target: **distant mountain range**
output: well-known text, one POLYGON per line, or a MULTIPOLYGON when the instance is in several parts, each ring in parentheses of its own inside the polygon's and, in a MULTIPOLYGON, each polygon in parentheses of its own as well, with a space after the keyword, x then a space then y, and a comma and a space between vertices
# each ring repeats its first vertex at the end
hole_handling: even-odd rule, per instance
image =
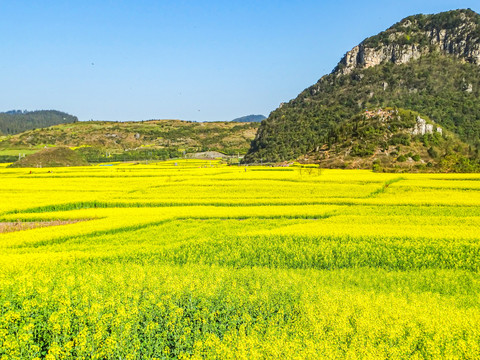
POLYGON ((230 121, 233 122, 238 122, 242 123, 249 122, 260 122, 267 118, 263 115, 255 115, 251 114, 253 115, 249 115, 237 118, 233 120, 230 121))

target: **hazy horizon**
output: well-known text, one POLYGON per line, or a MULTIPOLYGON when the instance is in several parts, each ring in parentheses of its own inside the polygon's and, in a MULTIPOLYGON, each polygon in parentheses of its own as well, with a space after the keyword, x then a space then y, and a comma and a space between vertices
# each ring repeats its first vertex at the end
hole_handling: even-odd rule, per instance
MULTIPOLYGON (((87 122, 87 121, 110 122, 144 122, 142 121, 174 120, 190 122, 227 122, 239 119, 244 117, 251 116, 266 116, 263 114, 247 114, 243 115, 230 119, 220 120, 200 120, 190 119, 168 118, 153 118, 149 119, 119 120, 92 119, 77 119, 80 121, 87 122)), ((6 110, 0 109, 0 113, 8 113, 16 111, 21 111, 25 113, 40 111, 63 111, 58 109, 31 109, 33 110, 27 109, 10 109, 6 110)), ((66 113, 70 115, 77 116, 74 114, 66 113)))

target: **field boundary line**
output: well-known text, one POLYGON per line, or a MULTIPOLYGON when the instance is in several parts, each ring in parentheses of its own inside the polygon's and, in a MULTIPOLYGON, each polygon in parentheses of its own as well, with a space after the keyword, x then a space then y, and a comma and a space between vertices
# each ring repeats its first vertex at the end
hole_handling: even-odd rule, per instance
POLYGON ((400 177, 392 179, 386 181, 382 186, 365 197, 368 198, 374 198, 383 193, 385 193, 389 186, 394 183, 399 182, 403 180, 407 180, 403 177, 400 177))

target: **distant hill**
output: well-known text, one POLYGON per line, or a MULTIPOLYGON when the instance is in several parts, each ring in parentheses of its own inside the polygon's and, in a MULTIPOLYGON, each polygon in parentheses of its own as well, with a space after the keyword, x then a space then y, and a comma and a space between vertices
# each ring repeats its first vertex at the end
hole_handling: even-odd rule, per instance
POLYGON ((245 116, 237 118, 233 120, 230 121, 233 122, 238 122, 242 123, 249 122, 260 122, 267 118, 263 115, 253 115, 253 114, 251 115, 245 116))
POLYGON ((206 122, 202 123, 190 121, 172 120, 149 120, 151 121, 122 122, 89 121, 58 125, 40 129, 31 130, 0 140, 0 161, 9 162, 24 149, 41 149, 45 146, 63 146, 73 148, 89 161, 112 160, 133 160, 149 158, 154 159, 166 159, 196 152, 215 151, 230 155, 245 154, 255 136, 259 123, 206 122), (2 151, 5 155, 2 160, 2 151))
POLYGON ((78 121, 77 117, 68 114, 60 111, 52 110, 29 111, 11 110, 6 112, 0 113, 0 133, 7 135, 17 134, 32 129, 48 127, 54 125, 68 123, 73 123, 78 121))
MULTIPOLYGON (((354 121, 356 115, 368 110, 390 107, 418 112, 424 118, 429 118, 445 130, 457 135, 459 139, 471 146, 471 157, 479 156, 480 146, 480 15, 468 9, 451 11, 432 15, 417 15, 406 18, 385 31, 364 41, 346 54, 331 73, 322 77, 318 82, 301 92, 295 99, 283 104, 271 113, 262 123, 248 153, 245 157, 246 162, 293 160, 308 155, 320 159, 325 148, 337 149, 345 144, 342 138, 335 137, 335 130, 349 129, 344 122, 354 121)), ((357 158, 372 156, 368 150, 368 155, 358 153, 357 158)), ((355 139, 354 134, 349 134, 348 139, 355 139)), ((440 156, 449 156, 444 151, 440 156)), ((330 156, 336 152, 330 151, 330 156)))
POLYGON ((19 160, 9 166, 17 168, 22 167, 54 167, 77 166, 89 166, 88 162, 78 153, 66 147, 57 147, 53 148, 47 148, 19 160))

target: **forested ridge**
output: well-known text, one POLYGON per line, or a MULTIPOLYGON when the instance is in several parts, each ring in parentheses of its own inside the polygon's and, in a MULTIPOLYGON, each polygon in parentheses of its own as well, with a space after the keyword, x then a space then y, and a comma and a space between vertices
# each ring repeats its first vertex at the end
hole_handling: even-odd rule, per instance
POLYGON ((73 123, 78 121, 78 117, 60 111, 54 110, 23 111, 19 110, 12 110, 6 112, 0 113, 0 133, 7 135, 17 134, 31 129, 42 128, 65 123, 73 123))

